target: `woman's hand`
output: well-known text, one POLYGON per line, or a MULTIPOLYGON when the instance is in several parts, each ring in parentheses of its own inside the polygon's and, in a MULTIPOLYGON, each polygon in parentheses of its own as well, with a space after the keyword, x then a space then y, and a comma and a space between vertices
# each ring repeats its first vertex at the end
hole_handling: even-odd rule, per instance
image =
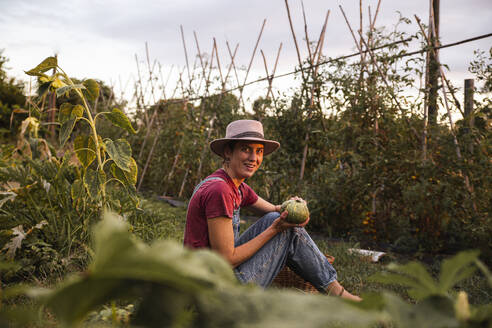
POLYGON ((290 223, 284 220, 288 217, 288 214, 287 210, 281 213, 281 215, 271 224, 273 225, 269 226, 277 232, 281 232, 288 229, 295 227, 305 227, 308 223, 310 219, 309 216, 304 222, 299 224, 291 223, 290 223))

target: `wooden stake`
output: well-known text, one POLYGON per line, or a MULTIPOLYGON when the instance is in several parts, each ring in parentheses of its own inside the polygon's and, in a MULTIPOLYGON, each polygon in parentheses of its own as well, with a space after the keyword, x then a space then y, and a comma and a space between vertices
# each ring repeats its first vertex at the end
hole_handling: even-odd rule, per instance
POLYGON ((137 192, 140 191, 141 186, 148 167, 150 163, 156 145, 159 138, 160 133, 161 129, 161 125, 160 124, 157 130, 156 135, 152 144, 150 152, 144 167, 140 176, 139 182, 137 188, 137 192))
POLYGON ((189 81, 191 81, 191 77, 190 72, 188 58, 186 45, 184 35, 183 27, 184 26, 180 25, 181 36, 184 50, 185 56, 186 65, 188 74, 189 81))
POLYGON ((285 0, 285 4, 287 12, 288 18, 292 36, 293 38, 296 50, 297 58, 298 56, 298 61, 300 68, 303 81, 305 81, 304 72, 302 62, 298 45, 297 40, 293 26, 291 16, 289 7, 288 2, 288 0, 285 0))
MULTIPOLYGON (((245 76, 244 81, 241 88, 240 89, 240 100, 244 99, 243 98, 243 93, 252 64, 256 53, 257 48, 261 38, 266 22, 266 19, 264 19, 262 26, 255 45, 249 64, 247 68, 245 76)), ((243 104, 243 108, 245 111, 244 105, 244 101, 243 104)))
MULTIPOLYGON (((232 53, 228 42, 226 42, 226 43, 230 57, 231 57, 231 64, 233 68, 235 75, 237 83, 237 88, 239 88, 240 93, 242 96, 242 87, 239 78, 234 60, 233 54, 232 53)), ((239 97, 239 102, 242 103, 243 108, 245 108, 244 99, 243 101, 242 97, 239 97)), ((237 51, 237 46, 236 49, 237 51)), ((235 52, 234 55, 235 57, 235 52)))
MULTIPOLYGON (((447 111, 448 120, 450 125, 450 130, 453 137, 453 141, 455 145, 456 154, 458 158, 461 162, 462 158, 460 147, 454 129, 454 124, 451 116, 451 112, 449 107, 446 93, 446 89, 444 83, 445 78, 443 70, 441 65, 439 61, 439 55, 432 46, 437 47, 437 40, 433 41, 436 43, 431 44, 432 40, 427 39, 428 44, 430 44, 431 48, 434 53, 436 64, 439 65, 439 69, 442 85, 442 90, 444 103, 447 111)), ((462 173, 461 168, 459 171, 464 177, 465 186, 472 195, 473 193, 473 189, 470 183, 468 175, 462 173)), ((419 18, 415 15, 418 24, 422 32, 425 36, 424 30, 419 18)), ((473 203, 474 208, 476 212, 476 206, 474 202, 473 203)), ((431 27, 434 28, 434 26, 431 27)))

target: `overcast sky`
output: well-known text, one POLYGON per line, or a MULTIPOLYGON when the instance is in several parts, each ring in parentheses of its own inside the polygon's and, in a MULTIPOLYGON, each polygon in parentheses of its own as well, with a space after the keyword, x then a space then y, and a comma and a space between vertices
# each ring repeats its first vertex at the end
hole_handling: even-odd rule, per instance
MULTIPOLYGON (((297 61, 285 7, 284 0, 203 0, 199 1, 183 0, 67 0, 63 1, 47 0, 0 0, 0 49, 4 49, 3 55, 9 58, 10 75, 27 79, 22 72, 33 67, 47 56, 58 54, 60 66, 71 75, 80 78, 99 78, 118 88, 136 74, 135 53, 139 56, 144 69, 145 41, 149 47, 151 60, 159 60, 166 74, 172 64, 182 67, 185 63, 179 25, 183 25, 191 66, 196 53, 193 31, 197 33, 201 50, 210 54, 213 36, 217 39, 221 62, 225 67, 229 62, 226 45, 227 40, 233 47, 239 42, 237 63, 244 66, 248 64, 263 20, 268 19, 258 48, 264 51, 271 70, 279 44, 283 43, 277 74, 293 70, 297 61)), ((324 50, 325 56, 335 56, 355 52, 354 43, 338 6, 342 5, 352 25, 359 28, 359 0, 304 0, 310 38, 317 39, 327 10, 331 9, 324 50)), ((443 44, 492 32, 492 0, 442 0, 441 4, 440 27, 441 40, 443 44)), ((467 68, 475 49, 488 50, 492 45, 492 37, 441 51, 441 60, 450 66, 449 77, 461 86, 463 78, 470 77, 467 68)), ((416 13, 424 22, 428 22, 429 0, 402 1, 382 0, 376 26, 391 27, 398 19, 398 11, 411 20, 416 13)), ((289 0, 298 39, 301 43, 304 34, 300 1, 289 0)), ((262 57, 257 53, 249 80, 255 79, 264 74, 262 57)), ((368 20, 368 5, 374 16, 377 0, 363 0, 364 26, 368 20)), ((404 30, 414 34, 419 28, 414 22, 404 30)), ((302 43, 301 50, 306 55, 306 47, 302 43)), ((419 44, 415 43, 411 46, 416 50, 419 44)))

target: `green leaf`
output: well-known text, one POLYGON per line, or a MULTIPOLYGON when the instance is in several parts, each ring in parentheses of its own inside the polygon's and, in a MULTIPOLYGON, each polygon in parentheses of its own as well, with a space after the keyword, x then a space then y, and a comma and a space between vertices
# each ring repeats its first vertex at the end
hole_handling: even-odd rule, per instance
POLYGON ((82 84, 86 87, 83 91, 83 92, 85 96, 88 100, 93 102, 94 101, 99 97, 99 92, 100 88, 98 83, 95 80, 91 79, 87 79, 89 80, 85 80, 82 84))
POLYGON ((75 105, 72 110, 71 112, 71 116, 79 118, 83 116, 84 111, 84 107, 80 105, 75 105))
POLYGON ((63 123, 72 118, 78 118, 83 116, 84 108, 80 105, 72 105, 71 103, 65 102, 60 107, 59 113, 59 117, 58 118, 60 123, 63 123))
POLYGON ((131 184, 134 185, 136 184, 138 176, 138 167, 136 162, 132 156, 130 159, 130 169, 127 173, 127 171, 124 172, 126 177, 127 177, 131 184))
POLYGON ((72 110, 73 107, 75 106, 68 102, 64 102, 60 107, 59 112, 58 119, 60 123, 63 123, 70 119, 72 110))
POLYGON ((475 260, 475 265, 479 268, 487 279, 489 287, 491 287, 492 289, 492 274, 485 264, 481 261, 478 259, 475 260))
POLYGON ((66 86, 67 86, 66 83, 61 80, 57 77, 55 77, 52 82, 51 85, 53 89, 57 89, 62 88, 66 86))
POLYGON ((392 271, 398 272, 409 276, 413 278, 420 283, 421 287, 425 290, 432 292, 438 292, 438 286, 435 281, 426 269, 421 263, 415 262, 410 262, 404 265, 398 265, 393 263, 388 265, 387 268, 392 271))
POLYGON ((28 74, 26 75, 37 76, 42 76, 41 72, 42 73, 46 72, 47 70, 52 69, 57 67, 57 58, 55 57, 49 57, 45 59, 42 62, 34 68, 24 73, 28 74))
POLYGON ((124 139, 119 139, 113 142, 110 138, 105 144, 106 146, 106 150, 110 157, 119 168, 125 171, 130 172, 131 168, 131 156, 132 152, 130 144, 124 139))
POLYGON ((72 132, 76 122, 79 118, 83 116, 84 108, 80 105, 76 105, 74 106, 68 103, 63 103, 60 108, 59 119, 60 123, 62 123, 59 134, 59 141, 61 146, 63 146, 70 136, 72 132))
POLYGON ((60 127, 59 138, 60 146, 63 147, 65 143, 69 138, 72 132, 75 125, 77 119, 75 118, 70 118, 62 124, 61 129, 60 127))
POLYGON ((102 185, 106 182, 106 177, 104 172, 100 171, 93 170, 89 168, 88 168, 85 173, 83 178, 83 182, 86 189, 89 195, 92 199, 97 199, 102 189, 102 185))
POLYGON ((457 327, 460 325, 454 317, 453 303, 450 299, 442 296, 433 296, 428 298, 416 305, 409 304, 405 302, 397 296, 388 293, 384 293, 386 311, 390 314, 391 318, 397 325, 397 327, 408 328, 412 328, 416 327, 423 328, 443 328, 457 327))
POLYGON ((188 250, 178 243, 170 240, 156 242, 150 246, 134 238, 127 225, 122 218, 113 213, 108 212, 94 230, 94 260, 89 269, 93 274, 123 279, 133 279, 163 283, 184 291, 192 291, 212 286, 235 286, 239 284, 230 266, 222 257, 215 253, 207 250, 188 250))
POLYGON ((82 84, 77 84, 73 85, 66 85, 56 89, 57 98, 65 94, 68 96, 68 95, 71 90, 78 89, 85 89, 85 86, 82 84))
POLYGON ((72 200, 74 207, 78 209, 81 205, 85 203, 85 200, 86 194, 83 182, 81 179, 77 179, 72 183, 70 192, 72 200))
POLYGON ((82 181, 83 180, 78 179, 76 180, 75 180, 71 186, 71 197, 73 201, 77 201, 85 195, 84 189, 84 185, 82 181))
POLYGON ((95 159, 96 157, 96 147, 92 136, 80 135, 75 138, 74 143, 74 148, 78 159, 86 169, 95 159))
POLYGON ((118 296, 124 291, 131 286, 127 281, 110 278, 87 278, 85 279, 78 277, 66 282, 64 286, 60 286, 48 299, 47 304, 53 311, 64 327, 77 327, 89 312, 104 304, 118 296))
POLYGON ((440 274, 439 281, 440 287, 443 292, 446 292, 453 288, 455 284, 464 279, 470 276, 476 271, 476 267, 471 265, 478 257, 480 251, 464 251, 459 253, 455 256, 449 259, 444 260, 442 264, 440 274))
POLYGON ((51 84, 51 81, 43 83, 40 83, 37 92, 40 98, 41 97, 45 95, 45 94, 49 92, 51 84))
POLYGON ((117 108, 112 108, 114 109, 110 113, 106 113, 105 115, 114 125, 122 128, 131 133, 136 134, 136 130, 132 127, 131 123, 127 116, 120 110, 117 108))
POLYGON ((124 171, 122 170, 117 166, 113 163, 111 166, 111 171, 114 177, 119 180, 122 184, 126 186, 135 185, 137 181, 138 168, 136 162, 133 158, 131 158, 130 169, 129 171, 124 171))

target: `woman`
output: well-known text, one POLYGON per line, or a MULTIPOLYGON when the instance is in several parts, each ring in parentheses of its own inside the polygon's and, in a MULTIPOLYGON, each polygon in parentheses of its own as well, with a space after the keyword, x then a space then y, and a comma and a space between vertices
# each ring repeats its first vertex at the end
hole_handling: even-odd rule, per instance
POLYGON ((264 287, 268 287, 285 264, 323 293, 340 296, 347 299, 360 301, 361 299, 345 290, 337 281, 337 273, 312 240, 304 228, 309 221, 309 217, 303 224, 293 224, 286 222, 287 212, 280 213, 281 206, 272 204, 258 196, 244 181, 252 176, 259 168, 265 156, 273 152, 280 146, 278 142, 264 139, 262 123, 252 120, 238 120, 229 124, 226 129, 226 137, 212 141, 210 145, 212 151, 224 159, 222 168, 213 173, 197 185, 189 202, 184 240, 185 245, 192 248, 211 248, 223 256, 233 267, 236 275, 241 282, 246 283, 252 282, 264 287), (241 207, 249 207, 265 215, 239 236, 239 211, 241 207))

